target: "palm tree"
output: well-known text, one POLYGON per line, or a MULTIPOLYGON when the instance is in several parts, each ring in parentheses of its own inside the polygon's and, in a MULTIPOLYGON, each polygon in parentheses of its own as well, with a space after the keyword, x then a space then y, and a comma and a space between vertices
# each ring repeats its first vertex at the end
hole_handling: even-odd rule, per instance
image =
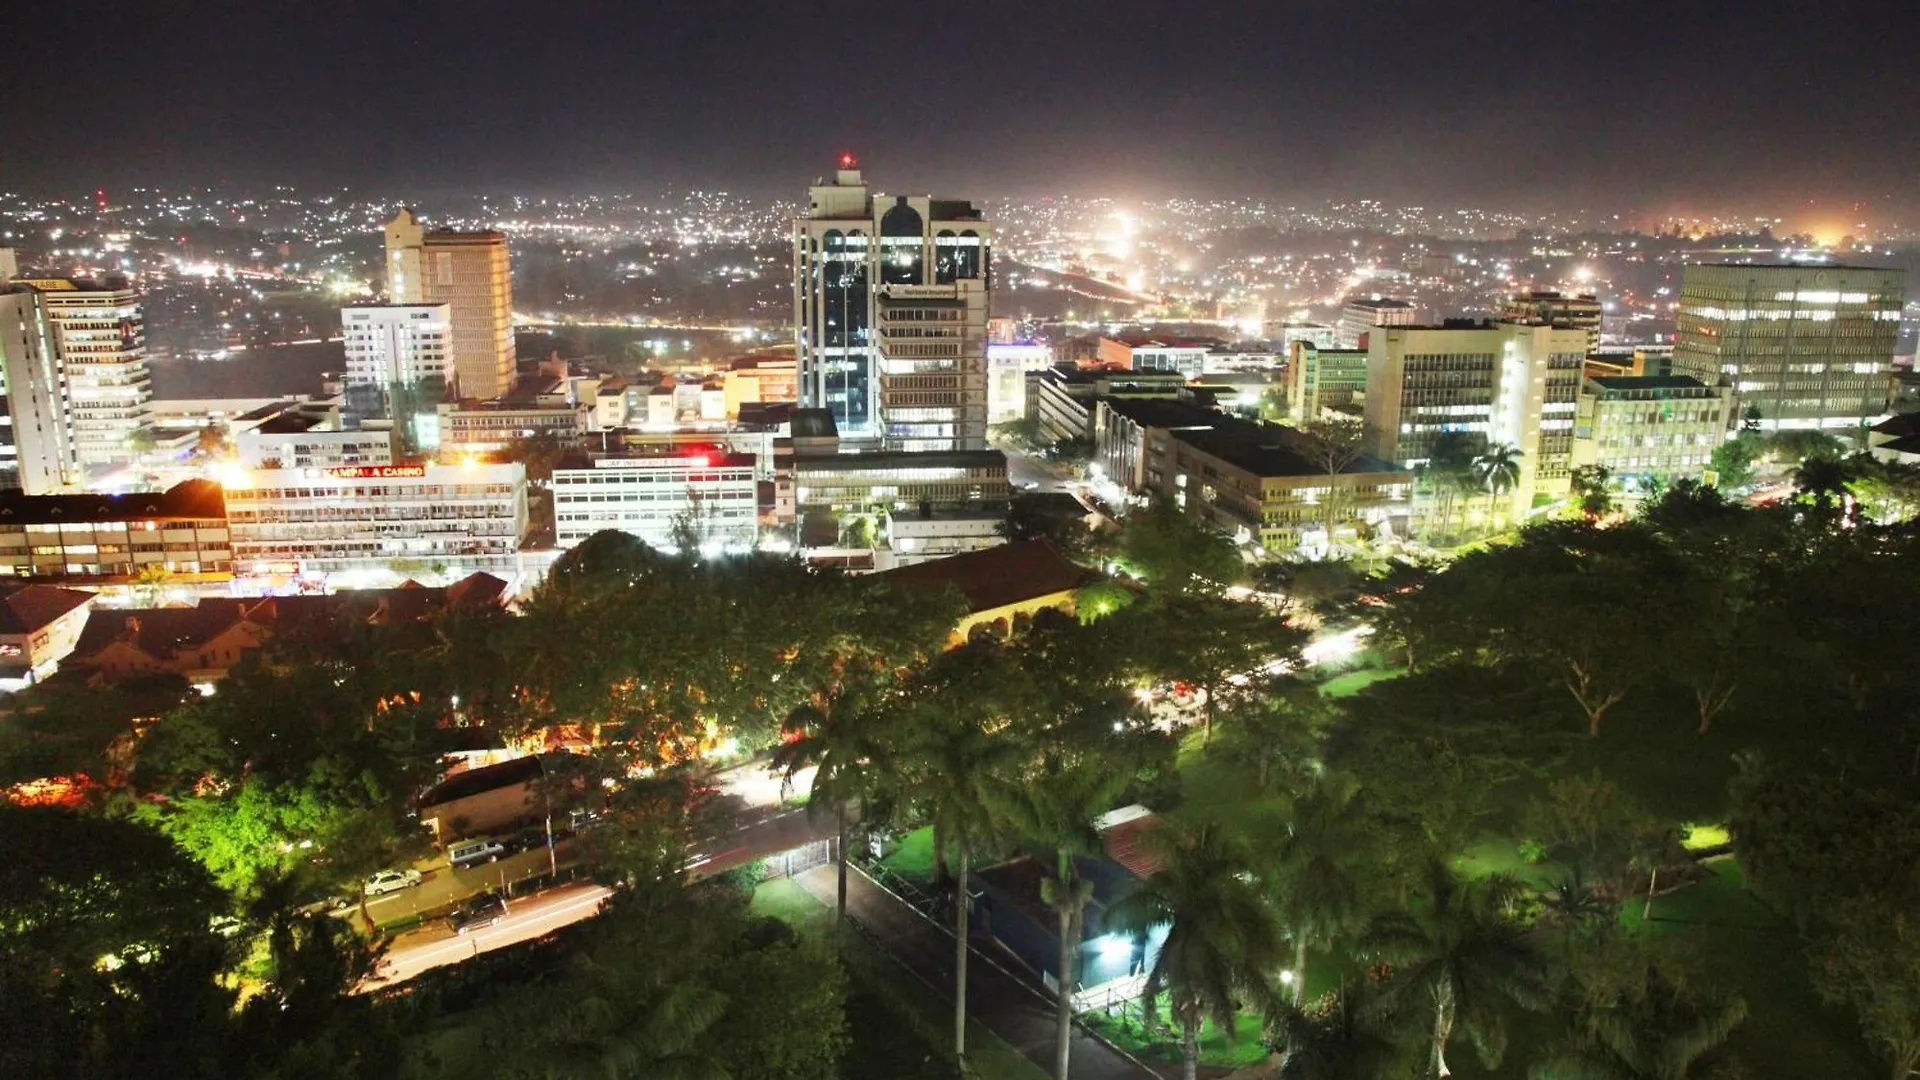
POLYGON ((991 664, 998 647, 989 642, 964 646, 942 656, 924 691, 916 695, 912 743, 902 749, 909 768, 902 788, 933 829, 937 847, 952 851, 957 868, 954 876, 955 992, 955 1055, 964 1062, 969 936, 969 881, 972 859, 1006 837, 1020 801, 1018 770, 1026 751, 997 706, 998 689, 990 673, 1008 666, 991 664))
POLYGON ((836 928, 846 922, 847 870, 847 833, 849 802, 873 791, 880 772, 886 769, 886 747, 877 730, 878 716, 858 712, 849 701, 804 704, 789 715, 785 727, 790 739, 776 751, 772 764, 790 780, 797 772, 811 765, 816 770, 810 787, 808 810, 811 816, 822 803, 833 807, 836 829, 836 928))
POLYGON ((1517 484, 1521 471, 1520 458, 1525 455, 1517 447, 1495 443, 1473 461, 1473 470, 1478 483, 1487 491, 1489 499, 1489 531, 1491 532, 1495 506, 1500 495, 1512 491, 1517 484))
POLYGON ((1437 1078, 1451 1075, 1444 1054, 1456 1028, 1468 1034, 1488 1067, 1497 1067, 1506 1045, 1505 1008, 1512 1003, 1532 1008, 1543 999, 1545 979, 1540 961, 1519 927, 1505 914, 1512 891, 1496 882, 1460 880, 1441 862, 1429 867, 1427 894, 1419 904, 1378 918, 1366 937, 1367 950, 1397 966, 1389 992, 1401 1003, 1420 1001, 1433 1012, 1430 1069, 1437 1078))
POLYGON ((1098 815, 1109 809, 1129 778, 1128 771, 1098 752, 1069 762, 1056 759, 1030 781, 1027 793, 1014 808, 1018 831, 1028 839, 1054 849, 1054 874, 1040 881, 1041 900, 1056 914, 1059 945, 1057 979, 1055 1080, 1067 1080, 1069 1070, 1076 958, 1081 941, 1084 909, 1093 897, 1093 882, 1081 876, 1074 857, 1098 853, 1102 841, 1093 823, 1098 815))
POLYGON ((1244 999, 1271 1014, 1284 1004, 1267 979, 1285 957, 1280 923, 1251 877, 1247 855, 1215 821, 1189 832, 1165 826, 1154 835, 1163 858, 1162 868, 1108 910, 1109 925, 1139 934, 1164 926, 1167 934, 1147 976, 1143 997, 1148 1017, 1156 1014, 1158 996, 1164 992, 1181 1034, 1184 1080, 1194 1080, 1197 1071, 1198 1037, 1203 1020, 1210 1019, 1232 1038, 1240 1002, 1244 999))
POLYGON ((1442 495, 1443 515, 1441 534, 1446 534, 1451 523, 1453 507, 1456 497, 1465 490, 1471 475, 1473 458, 1472 442, 1466 434, 1461 432, 1444 432, 1435 438, 1430 450, 1427 467, 1430 484, 1437 497, 1442 495))
POLYGON ((1352 926, 1360 916, 1360 885, 1351 871, 1367 840, 1367 825, 1354 801, 1355 788, 1324 777, 1316 786, 1295 798, 1291 821, 1270 850, 1272 854, 1264 874, 1269 893, 1293 943, 1292 1000, 1296 1006, 1305 1000, 1308 945, 1326 945, 1336 934, 1352 926))
POLYGON ((1674 978, 1656 968, 1650 970, 1644 989, 1592 1010, 1577 1023, 1574 1035, 1530 1072, 1534 1080, 1687 1080, 1693 1067, 1705 1056, 1724 1043, 1747 1016, 1747 1006, 1739 995, 1711 998, 1688 995, 1674 978))
POLYGON ((1803 500, 1810 502, 1822 518, 1831 518, 1847 496, 1849 486, 1856 473, 1848 463, 1835 457, 1819 454, 1806 457, 1791 475, 1796 494, 1803 500))
POLYGON ((1381 1080, 1386 1077, 1407 1075, 1404 1046, 1391 1025, 1392 1017, 1362 990, 1344 986, 1309 1005, 1283 1003, 1278 1013, 1268 1017, 1270 1044, 1280 1056, 1279 1080, 1381 1080))

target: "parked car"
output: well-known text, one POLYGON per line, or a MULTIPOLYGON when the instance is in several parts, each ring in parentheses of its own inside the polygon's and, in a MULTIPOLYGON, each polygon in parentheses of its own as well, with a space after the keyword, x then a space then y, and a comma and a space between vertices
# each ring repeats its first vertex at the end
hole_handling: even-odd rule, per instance
POLYGON ((520 852, 544 848, 547 843, 547 834, 544 827, 532 827, 521 831, 505 842, 509 852, 520 852))
POLYGON ((423 882, 423 873, 416 869, 409 868, 404 870, 383 870, 367 878, 363 884, 363 892, 368 896, 378 896, 416 886, 423 882))
POLYGON ((576 808, 570 811, 569 815, 568 826, 569 831, 576 832, 591 828, 602 824, 606 819, 602 812, 594 810, 576 808))
POLYGON ((447 923, 456 935, 464 935, 468 930, 495 926, 508 911, 503 897, 489 893, 474 897, 447 917, 447 923))
POLYGON ((449 864, 454 868, 462 868, 484 862, 495 861, 506 853, 505 845, 497 839, 484 838, 458 842, 450 846, 447 850, 449 864))

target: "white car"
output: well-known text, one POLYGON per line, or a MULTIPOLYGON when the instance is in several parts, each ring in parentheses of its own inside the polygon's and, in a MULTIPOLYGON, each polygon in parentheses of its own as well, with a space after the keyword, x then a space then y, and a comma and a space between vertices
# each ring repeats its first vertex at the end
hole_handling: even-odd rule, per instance
POLYGON ((368 896, 377 896, 419 885, 423 879, 421 871, 414 869, 380 871, 364 881, 364 893, 368 896))

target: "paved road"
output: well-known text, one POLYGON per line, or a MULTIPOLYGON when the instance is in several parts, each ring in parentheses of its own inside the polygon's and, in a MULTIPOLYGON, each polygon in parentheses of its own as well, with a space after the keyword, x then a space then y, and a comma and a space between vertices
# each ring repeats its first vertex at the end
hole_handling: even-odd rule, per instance
MULTIPOLYGON (((910 969, 949 1003, 953 1000, 955 939, 948 932, 873 883, 855 867, 848 868, 848 910, 894 959, 910 969)), ((996 964, 976 945, 969 963, 968 1012, 1051 1076, 1056 1033, 1053 1000, 996 964)), ((1076 1026, 1072 1042, 1070 1076, 1076 1080, 1156 1080, 1156 1075, 1076 1026)), ((801 886, 831 907, 836 900, 835 867, 829 863, 795 876, 801 886)))
POLYGON ((600 903, 609 893, 608 888, 583 882, 563 886, 530 898, 508 901, 508 913, 499 924, 457 936, 442 923, 436 922, 398 938, 390 948, 378 972, 362 989, 373 989, 407 980, 430 968, 459 962, 481 953, 536 938, 597 912, 600 903))
MULTIPOLYGON (((535 938, 596 913, 607 890, 597 885, 576 882, 529 897, 508 899, 509 915, 497 926, 456 938, 440 919, 430 919, 419 928, 397 936, 392 943, 378 979, 369 983, 369 988, 406 980, 429 968, 460 961, 484 951, 535 938)), ((443 909, 473 893, 500 889, 498 883, 547 871, 547 852, 542 848, 468 870, 436 872, 424 885, 370 900, 368 909, 377 922, 390 922, 412 914, 443 909)), ((805 811, 792 811, 764 819, 733 832, 724 848, 704 853, 688 874, 695 879, 722 873, 756 859, 780 853, 831 836, 831 820, 811 821, 805 811)), ((568 848, 559 850, 562 865, 567 865, 568 848)))

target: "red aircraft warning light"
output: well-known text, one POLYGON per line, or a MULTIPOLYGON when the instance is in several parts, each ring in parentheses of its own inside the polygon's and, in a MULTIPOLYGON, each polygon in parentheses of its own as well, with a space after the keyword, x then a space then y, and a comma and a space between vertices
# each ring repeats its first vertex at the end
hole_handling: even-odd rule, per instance
POLYGON ((850 152, 844 152, 840 155, 839 164, 840 169, 853 169, 857 167, 857 160, 854 154, 850 152))

